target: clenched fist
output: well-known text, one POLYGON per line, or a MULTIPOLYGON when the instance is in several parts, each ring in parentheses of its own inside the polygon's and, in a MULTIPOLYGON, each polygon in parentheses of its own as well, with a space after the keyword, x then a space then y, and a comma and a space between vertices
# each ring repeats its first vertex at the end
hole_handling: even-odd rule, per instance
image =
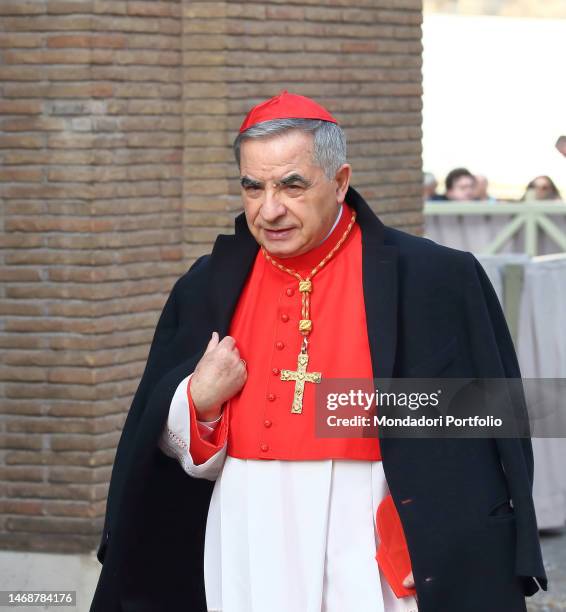
POLYGON ((246 368, 241 358, 234 338, 226 335, 220 342, 218 333, 214 331, 204 354, 196 367, 190 382, 190 390, 194 405, 200 420, 210 421, 218 417, 221 413, 222 404, 231 398, 240 391, 247 379, 247 373, 246 368))

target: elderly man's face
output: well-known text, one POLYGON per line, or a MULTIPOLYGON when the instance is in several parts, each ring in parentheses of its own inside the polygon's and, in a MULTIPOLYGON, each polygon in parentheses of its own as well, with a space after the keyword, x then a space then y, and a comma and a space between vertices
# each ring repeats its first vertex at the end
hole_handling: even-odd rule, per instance
POLYGON ((321 167, 312 162, 314 138, 312 134, 296 130, 291 130, 280 135, 264 138, 243 140, 240 151, 240 177, 243 203, 248 226, 256 241, 274 255, 281 257, 295 256, 306 252, 319 244, 329 232, 336 218, 340 202, 344 201, 351 174, 351 167, 345 163, 338 171, 335 179, 329 181, 321 167))
POLYGON ((474 197, 481 200, 487 199, 488 194, 487 193, 488 183, 487 178, 481 175, 475 175, 475 182, 474 197))

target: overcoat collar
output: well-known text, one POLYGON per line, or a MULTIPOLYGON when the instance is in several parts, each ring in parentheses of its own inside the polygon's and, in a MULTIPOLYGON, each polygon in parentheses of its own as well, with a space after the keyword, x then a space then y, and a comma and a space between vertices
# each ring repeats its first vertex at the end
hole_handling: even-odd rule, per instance
MULTIPOLYGON (((358 192, 350 186, 345 197, 346 202, 356 210, 358 223, 362 234, 362 271, 367 327, 374 378, 389 378, 393 376, 397 336, 398 286, 397 247, 384 244, 384 225, 358 192)), ((244 212, 235 218, 235 235, 218 235, 211 254, 211 275, 209 287, 209 304, 213 317, 214 328, 222 337, 228 333, 231 319, 247 278, 252 268, 259 246, 249 231, 244 212)))

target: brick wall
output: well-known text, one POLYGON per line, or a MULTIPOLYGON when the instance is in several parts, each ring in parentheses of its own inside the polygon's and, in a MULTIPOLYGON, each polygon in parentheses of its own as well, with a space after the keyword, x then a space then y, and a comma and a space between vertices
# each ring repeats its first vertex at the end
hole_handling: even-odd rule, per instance
POLYGON ((194 2, 187 0, 104 1, 100 0, 4 0, 0 5, 0 247, 0 401, 2 405, 0 457, 0 545, 8 548, 73 551, 93 549, 98 542, 113 458, 126 413, 139 380, 157 316, 174 281, 198 255, 208 251, 218 231, 231 231, 233 218, 240 210, 237 172, 230 145, 249 106, 284 89, 312 96, 329 107, 346 129, 354 184, 388 223, 419 233, 421 226, 421 31, 421 3, 417 0, 306 0, 299 2, 194 2))

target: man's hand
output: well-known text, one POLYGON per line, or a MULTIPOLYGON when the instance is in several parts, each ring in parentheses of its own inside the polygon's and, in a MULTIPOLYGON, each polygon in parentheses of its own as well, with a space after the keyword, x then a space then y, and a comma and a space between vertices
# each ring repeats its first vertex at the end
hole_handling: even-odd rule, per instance
POLYGON ((200 420, 213 420, 220 416, 222 404, 239 392, 246 381, 247 375, 246 367, 240 357, 234 338, 226 335, 220 342, 218 333, 214 331, 205 352, 196 367, 190 382, 190 391, 192 399, 200 420))

